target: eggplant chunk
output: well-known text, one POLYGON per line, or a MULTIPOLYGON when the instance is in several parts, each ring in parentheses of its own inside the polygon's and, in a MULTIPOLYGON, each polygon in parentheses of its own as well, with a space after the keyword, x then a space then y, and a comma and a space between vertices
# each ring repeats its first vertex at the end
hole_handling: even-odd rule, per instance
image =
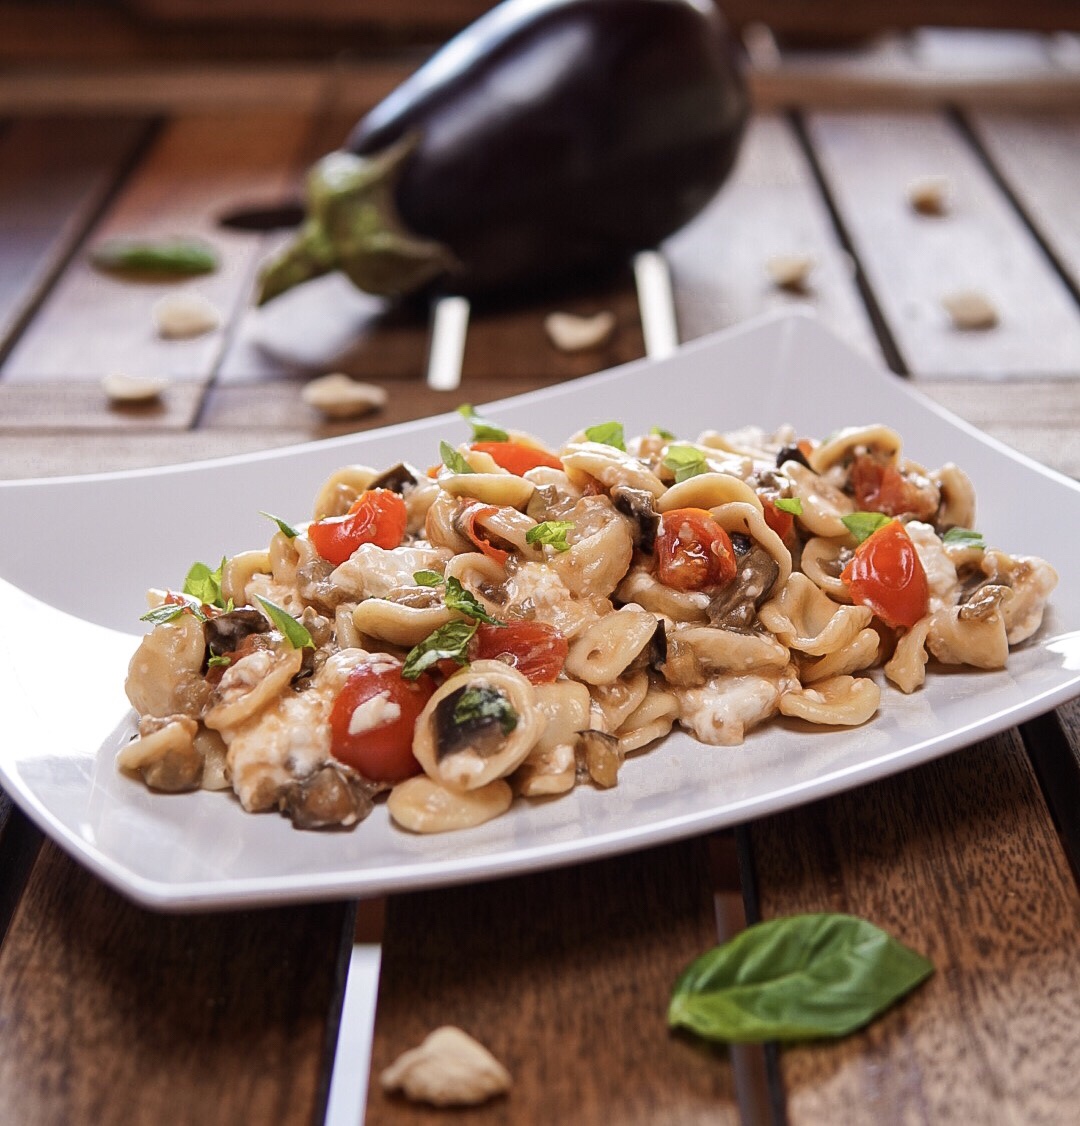
POLYGON ((265 268, 258 302, 312 277, 340 268, 362 289, 394 297, 413 293, 436 281, 445 289, 469 295, 503 293, 615 268, 637 250, 655 246, 699 212, 731 171, 748 113, 748 100, 735 49, 717 9, 698 0, 506 0, 466 29, 357 124, 343 148, 318 162, 309 179, 309 214, 297 240, 265 268))

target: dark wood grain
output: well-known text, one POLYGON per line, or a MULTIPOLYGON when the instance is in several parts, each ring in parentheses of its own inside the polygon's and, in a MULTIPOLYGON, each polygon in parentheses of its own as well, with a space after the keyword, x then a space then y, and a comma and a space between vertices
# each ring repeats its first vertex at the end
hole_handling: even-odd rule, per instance
POLYGON ((343 949, 352 937, 352 913, 340 905, 182 917, 154 915, 132 906, 73 863, 50 842, 43 849, 0 952, 0 1083, 5 1095, 1 1119, 26 1126, 187 1123, 307 1123, 317 1120, 323 1092, 323 1071, 343 949))
POLYGON ((831 1122, 1034 1122, 1063 1124, 1073 1121, 1080 1094, 1074 1051, 1080 1037, 1080 896, 1018 736, 1011 732, 894 778, 751 825, 762 916, 768 918, 803 911, 845 911, 870 919, 932 960, 937 971, 927 984, 865 1031, 834 1045, 821 1044, 784 1050, 782 1066, 791 1125, 831 1122))
POLYGON ((731 1071, 723 1051, 706 1049, 667 1030, 664 1015, 675 978, 688 962, 716 942, 705 843, 695 842, 519 879, 391 898, 388 906, 367 1118, 369 1126, 445 1122, 445 1113, 411 1106, 379 1090, 378 1075, 396 1056, 442 1024, 457 1024, 484 1043, 509 1069, 515 1081, 509 1095, 478 1108, 455 1113, 454 1122, 548 1126, 552 1123, 618 1123, 622 1126, 719 1125, 738 1122, 731 1071))

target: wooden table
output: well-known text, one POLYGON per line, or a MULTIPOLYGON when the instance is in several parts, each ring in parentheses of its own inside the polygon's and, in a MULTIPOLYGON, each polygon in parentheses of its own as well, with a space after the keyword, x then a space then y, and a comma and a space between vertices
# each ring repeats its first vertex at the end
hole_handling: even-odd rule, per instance
MULTIPOLYGON (((0 807, 0 1121, 15 1123, 343 1123, 365 1072, 363 962, 382 946, 371 1060, 374 1073, 439 1023, 459 1023, 485 1040, 516 1077, 511 1097, 450 1117, 369 1093, 367 1122, 586 1123, 1073 1123, 1080 1111, 1080 708, 1077 704, 889 780, 715 835, 557 872, 368 902, 167 918, 138 909, 82 870, 7 803, 0 807), (751 920, 832 909, 872 919, 931 958, 938 973, 903 1005, 844 1042, 783 1049, 706 1050, 666 1030, 663 1017, 673 978, 692 957, 751 920), (354 951, 353 990, 343 988, 354 951)), ((216 217, 232 205, 274 200, 294 189, 307 162, 339 141, 356 110, 399 75, 388 68, 291 78, 293 98, 263 75, 267 104, 218 104, 213 76, 176 97, 99 96, 92 112, 14 112, 0 123, 0 475, 11 478, 167 463, 320 438, 350 427, 321 422, 299 398, 306 374, 344 368, 389 390, 389 406, 370 425, 399 421, 575 377, 642 354, 641 319, 631 279, 560 304, 574 311, 615 310, 619 330, 604 349, 568 356, 549 345, 537 306, 473 317, 460 390, 438 392, 423 383, 429 331, 422 318, 377 317, 371 303, 332 281, 267 328, 248 307, 254 272, 279 236, 220 230, 216 217), (223 268, 197 285, 225 314, 224 328, 190 343, 157 340, 148 315, 161 287, 126 285, 92 272, 83 252, 106 235, 176 233, 204 234, 221 249, 223 268), (99 382, 111 370, 171 378, 160 406, 111 409, 99 382)), ((979 427, 1067 474, 1080 476, 1080 194, 1080 110, 952 109, 928 96, 880 110, 761 106, 732 182, 699 219, 665 245, 684 340, 801 301, 844 337, 979 427), (950 328, 939 299, 965 287, 985 291, 1002 314, 996 329, 969 333, 950 328), (810 253, 816 262, 807 294, 795 296, 770 285, 763 262, 776 253, 810 253), (929 220, 907 206, 909 180, 945 174, 955 190, 950 214, 929 220)))

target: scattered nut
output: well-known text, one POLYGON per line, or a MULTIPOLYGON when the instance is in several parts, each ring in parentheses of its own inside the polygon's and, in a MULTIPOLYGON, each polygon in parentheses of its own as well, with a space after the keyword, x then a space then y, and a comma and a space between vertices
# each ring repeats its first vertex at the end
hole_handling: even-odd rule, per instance
POLYGON ((809 277, 816 263, 812 256, 804 254, 791 254, 789 255, 775 255, 768 258, 765 265, 766 271, 774 284, 781 288, 793 291, 805 291, 809 277))
POLYGON ((954 327, 963 330, 985 330, 994 327, 999 321, 998 311, 988 297, 977 291, 957 291, 942 298, 942 304, 952 320, 954 327))
POLYGON ((911 207, 920 214, 930 216, 940 216, 946 214, 950 209, 952 194, 952 185, 946 176, 928 176, 913 181, 908 185, 907 196, 911 207))
POLYGON ((612 311, 602 311, 590 316, 580 316, 563 312, 554 312, 545 317, 545 329, 554 346, 563 352, 574 352, 602 346, 610 339, 616 329, 616 317, 612 311))
POLYGON ((383 409, 389 397, 385 389, 372 384, 354 380, 344 373, 332 373, 313 380, 306 385, 302 393, 303 401, 328 418, 339 419, 356 418, 383 409))
POLYGON ((386 1092, 400 1089, 407 1098, 440 1106, 476 1105, 508 1090, 511 1084, 511 1076, 504 1066, 481 1044, 457 1027, 443 1026, 430 1033, 419 1046, 405 1052, 381 1074, 381 1085, 386 1092))
POLYGON ((168 386, 168 380, 162 377, 144 376, 133 376, 118 372, 106 374, 102 381, 103 390, 110 401, 114 403, 130 403, 149 402, 158 398, 168 386))
POLYGON ((200 293, 189 290, 165 295, 153 305, 152 315, 158 335, 166 339, 184 339, 196 337, 217 329, 223 320, 216 306, 200 293))

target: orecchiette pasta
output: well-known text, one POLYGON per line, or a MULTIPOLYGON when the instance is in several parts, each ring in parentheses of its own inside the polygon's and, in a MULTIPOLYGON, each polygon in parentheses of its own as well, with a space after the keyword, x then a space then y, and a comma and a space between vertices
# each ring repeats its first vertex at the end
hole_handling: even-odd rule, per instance
POLYGON ((616 786, 625 759, 681 727, 704 745, 733 746, 778 715, 829 728, 866 723, 882 705, 882 683, 914 693, 938 663, 993 670, 1039 628, 1057 576, 1045 561, 992 548, 974 531, 975 489, 955 464, 929 470, 905 456, 898 433, 883 424, 849 427, 820 442, 785 427, 770 435, 755 428, 675 440, 661 431, 627 439, 612 422, 582 431, 557 450, 519 432, 441 447, 444 464, 425 473, 403 462, 385 470, 347 465, 318 488, 311 522, 277 525, 264 548, 234 554, 216 570, 196 563, 180 591, 149 593, 151 629, 132 658, 125 690, 139 718, 137 737, 120 752, 116 765, 157 790, 232 788, 245 811, 280 810, 302 828, 352 825, 367 815, 383 790, 390 818, 402 829, 423 834, 473 827, 504 813, 514 801, 553 797, 581 785, 616 786))

